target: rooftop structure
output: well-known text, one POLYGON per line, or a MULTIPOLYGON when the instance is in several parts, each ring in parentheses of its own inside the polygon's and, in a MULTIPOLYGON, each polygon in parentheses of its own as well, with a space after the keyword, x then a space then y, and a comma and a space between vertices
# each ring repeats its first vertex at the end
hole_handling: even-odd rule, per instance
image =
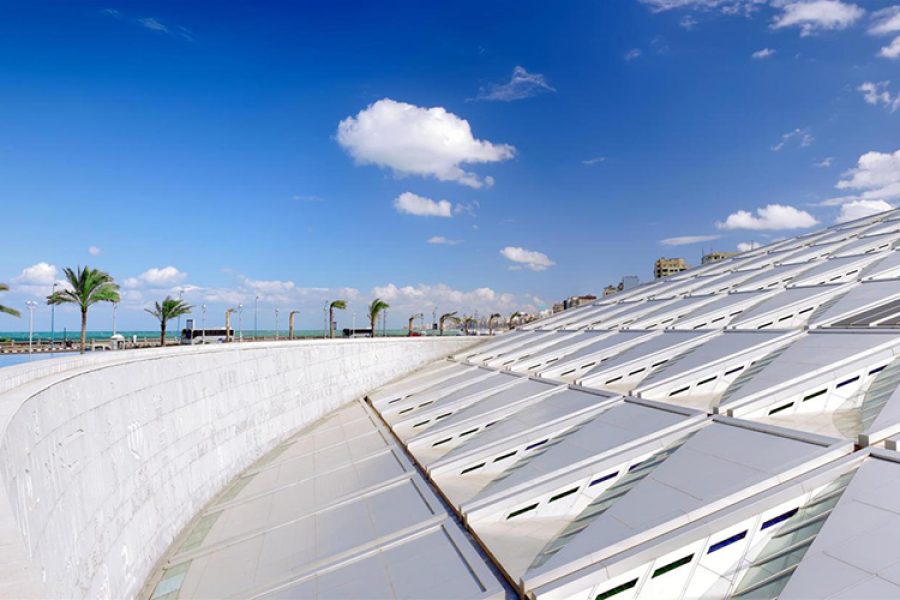
POLYGON ((420 342, 418 354, 451 355, 429 363, 396 339, 300 346, 284 342, 237 354, 229 346, 159 350, 146 365, 139 357, 88 357, 92 364, 50 367, 39 379, 0 384, 0 401, 28 403, 29 411, 14 410, 3 450, 21 460, 2 463, 15 519, 0 509, 0 538, 18 522, 24 540, 60 595, 130 595, 136 586, 150 600, 204 597, 315 598, 576 598, 586 600, 652 598, 887 598, 900 596, 899 560, 890 549, 900 526, 900 210, 814 232, 674 274, 529 323, 479 344, 435 338, 420 342), (88 486, 92 469, 114 468, 104 495, 88 486), (79 526, 94 532, 90 553, 80 554, 79 526), (124 376, 87 394, 79 381, 107 382, 118 369, 124 376), (39 400, 65 397, 66 419, 39 400), (164 503, 142 486, 141 477, 159 494, 178 493, 164 503), (119 541, 124 538, 150 542, 143 552, 119 541), (129 489, 145 490, 149 510, 135 500, 129 489), (179 477, 205 483, 193 489, 179 483, 179 477), (260 451, 250 460, 242 452, 249 444, 260 451), (91 567, 93 555, 103 556, 103 569, 91 567), (123 396, 135 416, 121 415, 123 396), (94 529, 80 525, 83 511, 94 529), (68 554, 81 566, 70 570, 68 554))
POLYGON ((661 257, 654 262, 654 277, 658 279, 667 277, 686 270, 689 268, 686 262, 683 258, 669 258, 661 257))
MULTIPOLYGON (((900 211, 867 218, 684 270, 682 260, 658 280, 562 312, 456 354, 421 373, 383 387, 333 418, 353 419, 356 444, 377 434, 379 443, 364 452, 339 451, 345 462, 333 468, 367 478, 365 483, 342 482, 345 498, 336 509, 331 496, 318 497, 305 511, 344 511, 396 488, 396 498, 373 504, 353 527, 328 526, 317 544, 335 545, 345 536, 366 536, 366 548, 383 548, 378 555, 322 562, 310 542, 302 542, 289 561, 278 596, 351 594, 413 596, 568 598, 726 598, 897 597, 900 593, 896 558, 889 548, 900 529, 900 388, 900 226, 900 211), (375 456, 391 456, 391 471, 375 474, 375 456)), ((243 591, 239 575, 230 575, 226 585, 203 563, 188 567, 182 597, 243 591)), ((324 438, 323 424, 297 436, 294 446, 324 438)), ((238 550, 222 547, 207 560, 225 561, 238 550)), ((251 498, 262 492, 249 485, 236 496, 251 498)), ((293 452, 289 448, 271 460, 282 465, 293 452)), ((334 452, 347 442, 334 437, 334 452)))

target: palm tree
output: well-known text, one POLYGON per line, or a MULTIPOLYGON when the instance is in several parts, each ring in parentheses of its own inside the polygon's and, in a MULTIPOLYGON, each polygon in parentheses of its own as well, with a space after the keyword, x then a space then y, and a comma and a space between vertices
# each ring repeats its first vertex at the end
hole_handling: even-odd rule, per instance
POLYGON ((76 304, 81 312, 81 354, 86 351, 86 336, 87 314, 91 305, 100 302, 120 302, 119 287, 108 273, 85 266, 83 268, 79 266, 76 270, 66 267, 64 271, 69 288, 54 292, 46 298, 49 305, 59 305, 69 303, 76 304))
POLYGON ((456 316, 457 312, 453 310, 453 312, 443 314, 439 320, 439 332, 442 336, 444 332, 444 325, 446 320, 456 323, 460 322, 460 318, 456 316))
POLYGON ((423 313, 417 313, 410 316, 408 322, 408 336, 412 336, 414 329, 414 323, 415 319, 419 318, 424 316, 423 313))
POLYGON ((334 339, 334 309, 342 310, 346 309, 346 300, 334 300, 329 305, 329 326, 330 338, 334 339))
POLYGON ((514 324, 516 320, 517 319, 522 316, 524 314, 518 311, 517 311, 513 313, 512 313, 509 319, 508 323, 508 327, 509 329, 513 329, 514 324))
POLYGON ((165 337, 168 320, 182 316, 190 313, 193 307, 189 305, 182 299, 177 299, 167 296, 161 303, 157 301, 153 309, 145 309, 145 311, 157 318, 160 322, 161 329, 160 340, 160 346, 165 347, 165 337))
POLYGON ((488 321, 489 331, 489 335, 493 335, 493 325, 494 321, 502 318, 502 315, 499 313, 494 313, 492 314, 491 314, 488 321))
MULTIPOLYGON (((0 304, 0 313, 8 314, 12 316, 19 317, 21 313, 17 310, 0 304)), ((4 292, 10 290, 7 284, 0 283, 0 292, 4 292)))
POLYGON ((368 305, 368 311, 372 333, 372 337, 375 337, 375 327, 376 321, 380 313, 390 306, 380 298, 376 298, 368 305))

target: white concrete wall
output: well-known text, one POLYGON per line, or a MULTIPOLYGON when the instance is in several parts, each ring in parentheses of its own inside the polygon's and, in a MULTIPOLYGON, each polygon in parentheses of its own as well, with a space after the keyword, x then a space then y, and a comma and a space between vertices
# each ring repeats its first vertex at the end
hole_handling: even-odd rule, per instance
POLYGON ((292 432, 366 392, 424 364, 462 349, 471 342, 463 338, 392 339, 278 342, 115 352, 15 366, 0 372, 0 597, 79 597, 124 598, 136 595, 156 562, 185 525, 235 476, 292 432))

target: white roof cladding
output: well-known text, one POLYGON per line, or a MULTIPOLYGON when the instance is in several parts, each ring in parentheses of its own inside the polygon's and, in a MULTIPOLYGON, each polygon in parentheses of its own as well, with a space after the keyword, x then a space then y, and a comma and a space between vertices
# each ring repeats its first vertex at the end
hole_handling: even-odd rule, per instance
MULTIPOLYGON (((405 446, 403 453, 373 447, 368 453, 346 454, 329 480, 339 487, 342 475, 369 486, 326 510, 348 515, 350 532, 328 524, 330 532, 366 546, 345 563, 298 568, 313 575, 282 590, 288 595, 328 597, 346 590, 350 595, 483 597, 505 592, 507 596, 622 600, 668 598, 898 596, 900 577, 891 545, 900 533, 900 455, 892 451, 900 442, 900 288, 900 212, 894 211, 780 241, 731 258, 688 270, 521 327, 390 384, 368 396, 393 447, 405 446), (371 541, 356 530, 369 522, 353 512, 377 503, 367 519, 383 522, 371 541), (377 500, 391 489, 398 500, 377 500), (381 486, 371 482, 383 471, 381 486)), ((291 483, 298 491, 312 484, 291 483)))

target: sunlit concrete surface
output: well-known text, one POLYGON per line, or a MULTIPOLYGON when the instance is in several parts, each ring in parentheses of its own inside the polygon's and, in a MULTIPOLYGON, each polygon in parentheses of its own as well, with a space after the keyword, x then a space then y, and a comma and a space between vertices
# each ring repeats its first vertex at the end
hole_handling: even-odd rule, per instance
POLYGON ((0 560, 0 597, 126 598, 136 595, 177 535, 234 477, 298 429, 363 396, 368 390, 473 343, 465 338, 420 338, 277 342, 113 352, 15 366, 0 370, 0 560))

